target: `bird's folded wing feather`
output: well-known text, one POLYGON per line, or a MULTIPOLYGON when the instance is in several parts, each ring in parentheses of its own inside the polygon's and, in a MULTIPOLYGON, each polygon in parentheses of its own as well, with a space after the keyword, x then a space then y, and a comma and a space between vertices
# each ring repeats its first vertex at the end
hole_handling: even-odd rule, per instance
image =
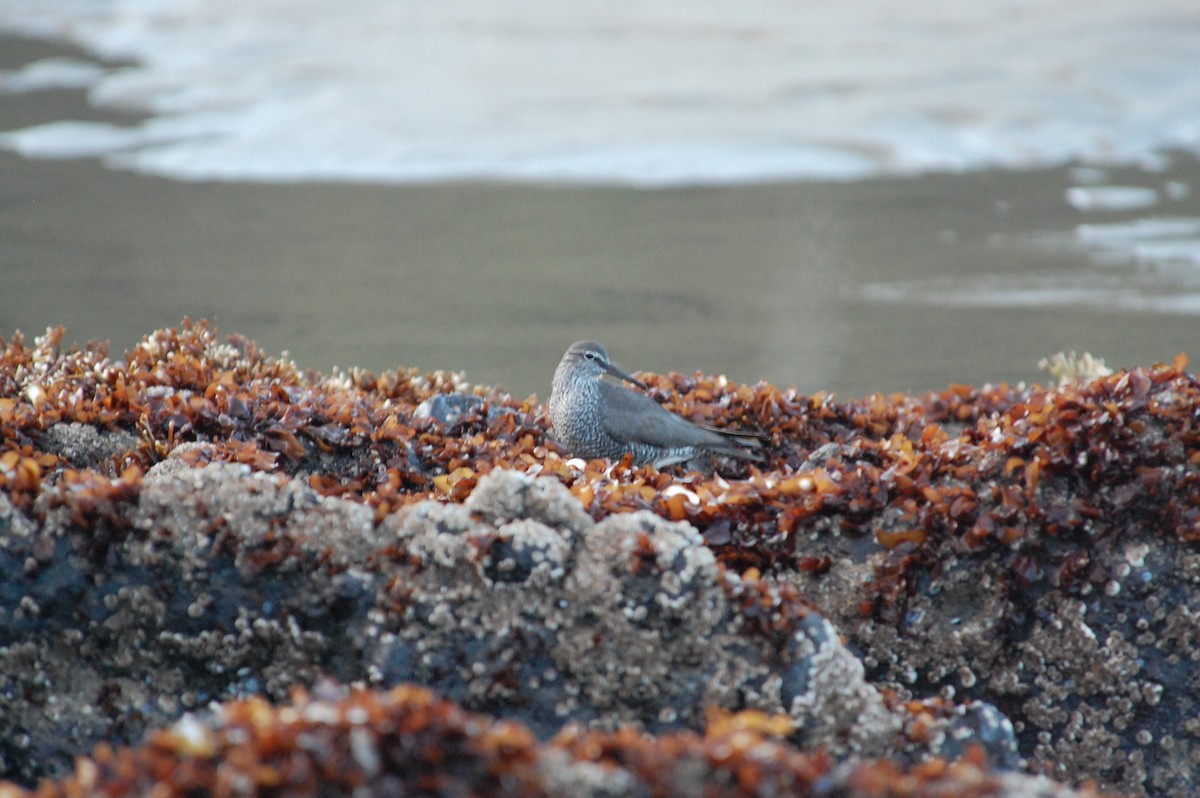
POLYGON ((601 383, 604 410, 603 426, 606 432, 614 438, 625 443, 641 443, 668 448, 693 445, 698 446, 728 446, 721 433, 700 427, 669 411, 646 396, 609 383, 601 383))

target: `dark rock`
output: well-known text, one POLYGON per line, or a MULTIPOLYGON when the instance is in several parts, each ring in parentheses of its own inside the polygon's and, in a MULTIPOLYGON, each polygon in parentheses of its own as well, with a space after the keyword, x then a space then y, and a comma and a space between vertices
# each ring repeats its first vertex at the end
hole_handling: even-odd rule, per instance
POLYGON ((431 418, 446 426, 459 422, 464 416, 477 413, 483 408, 485 401, 483 397, 457 393, 451 394, 438 394, 422 402, 417 408, 414 414, 415 418, 431 418))

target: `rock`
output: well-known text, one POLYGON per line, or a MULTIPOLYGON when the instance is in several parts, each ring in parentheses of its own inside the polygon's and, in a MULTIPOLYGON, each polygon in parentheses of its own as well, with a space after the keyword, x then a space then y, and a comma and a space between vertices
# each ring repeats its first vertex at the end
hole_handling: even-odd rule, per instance
POLYGON ((60 455, 75 467, 95 469, 114 477, 120 469, 116 465, 122 458, 137 450, 142 440, 134 434, 120 430, 107 430, 86 424, 66 422, 53 425, 46 431, 41 443, 45 451, 60 455))
POLYGON ((387 687, 410 680, 431 686, 465 707, 517 719, 544 737, 575 721, 597 729, 704 730, 706 707, 788 714, 794 723, 793 742, 848 757, 899 754, 919 758, 923 746, 904 736, 905 717, 864 680, 863 670, 828 621, 809 609, 755 590, 792 613, 789 620, 768 609, 769 632, 749 624, 738 602, 748 584, 721 568, 694 528, 646 513, 619 514, 596 524, 559 482, 503 471, 484 476, 466 504, 420 503, 377 524, 369 507, 319 494, 300 481, 234 464, 216 463, 195 469, 165 466, 148 473, 137 492, 103 480, 94 490, 121 490, 81 526, 78 514, 49 493, 38 503, 46 518, 40 528, 10 519, 3 552, 7 606, 18 608, 0 619, 0 699, 8 776, 24 780, 63 771, 72 757, 100 741, 134 743, 145 731, 209 703, 262 693, 277 700, 325 675, 387 687), (41 710, 48 700, 61 709, 52 716, 41 710))

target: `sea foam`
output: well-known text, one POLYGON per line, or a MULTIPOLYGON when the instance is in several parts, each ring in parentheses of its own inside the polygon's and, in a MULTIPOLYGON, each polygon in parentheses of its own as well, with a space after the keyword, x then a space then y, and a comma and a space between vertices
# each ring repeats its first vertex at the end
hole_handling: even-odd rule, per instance
POLYGON ((1029 168, 1075 161, 1128 162, 1171 148, 1200 152, 1200 82, 1194 78, 1200 27, 1193 0, 1147 0, 1138 4, 1088 0, 897 3, 891 0, 815 5, 762 0, 722 0, 701 4, 662 0, 617 5, 603 0, 426 3, 415 0, 364 0, 353 5, 304 0, 249 3, 233 0, 8 0, 0 6, 0 31, 70 41, 118 66, 37 63, 0 75, 0 93, 59 85, 88 86, 93 104, 144 113, 147 121, 126 130, 68 120, 2 135, 0 145, 32 157, 104 156, 114 166, 190 180, 421 182, 476 179, 659 186, 806 179, 846 179, 1000 167, 1029 168))

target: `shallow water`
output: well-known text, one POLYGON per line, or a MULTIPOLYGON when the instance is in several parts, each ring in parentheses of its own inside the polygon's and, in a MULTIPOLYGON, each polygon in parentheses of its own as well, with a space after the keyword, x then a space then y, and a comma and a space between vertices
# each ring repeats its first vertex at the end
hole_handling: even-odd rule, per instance
MULTIPOLYGON (((1051 248, 1038 242, 1048 229, 1066 237, 1081 217, 1062 200, 1069 177, 1063 169, 1023 175, 1000 173, 861 183, 673 190, 563 189, 457 185, 420 187, 194 185, 108 171, 91 162, 30 162, 0 154, 0 275, 0 329, 38 331, 51 324, 67 324, 69 341, 108 337, 120 351, 157 326, 177 324, 184 315, 217 318, 223 331, 245 333, 273 353, 287 348, 302 366, 462 368, 472 380, 546 397, 553 368, 566 345, 579 337, 599 338, 627 369, 722 372, 739 381, 767 381, 845 395, 940 388, 950 382, 1037 380, 1036 361, 1058 350, 1088 350, 1115 365, 1144 364, 1196 349, 1194 302, 1174 313, 1173 302, 1196 294, 1195 265, 1180 268, 1181 274, 1131 263, 1100 266, 1087 252, 1089 240, 1051 248), (1140 281, 1154 284, 1160 304, 1120 302, 1140 281)), ((1200 168, 1188 161, 1177 175, 1200 182, 1200 168)))
MULTIPOLYGON (((851 396, 970 383, 1039 379, 1037 360, 1058 350, 1088 350, 1115 366, 1151 363, 1195 350, 1200 309, 1200 166, 1189 154, 1158 155, 1128 167, 1095 166, 871 180, 678 187, 658 189, 464 183, 416 186, 321 183, 286 185, 181 182, 107 169, 95 160, 30 160, 0 152, 0 334, 66 323, 69 340, 110 339, 119 352, 156 327, 177 324, 183 316, 217 318, 222 331, 246 333, 271 354, 287 348, 303 367, 464 369, 472 380, 546 397, 555 363, 571 340, 598 337, 627 369, 702 371, 851 396)), ((0 129, 29 128, 60 118, 130 127, 141 118, 88 106, 80 89, 11 94, 0 106, 0 129)), ((7 39, 0 48, 0 69, 60 56, 85 57, 59 46, 7 39)))

